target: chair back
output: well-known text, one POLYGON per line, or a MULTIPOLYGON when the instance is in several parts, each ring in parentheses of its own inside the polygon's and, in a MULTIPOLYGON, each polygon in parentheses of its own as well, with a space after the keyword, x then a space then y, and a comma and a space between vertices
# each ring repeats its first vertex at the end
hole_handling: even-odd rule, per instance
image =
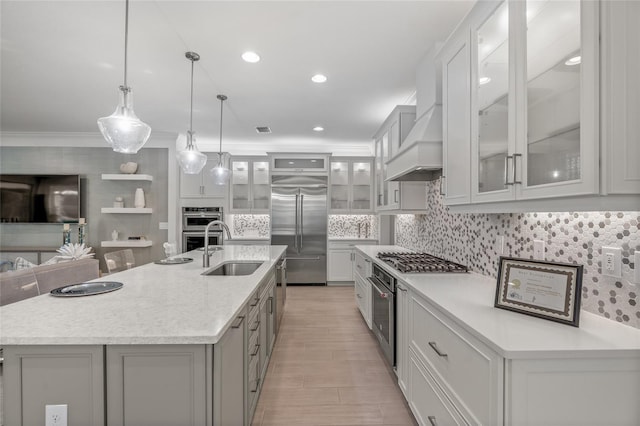
POLYGON ((135 265, 135 260, 131 249, 126 249, 108 253, 107 252, 104 256, 107 268, 109 274, 122 271, 133 268, 135 265))
POLYGON ((0 274, 0 306, 2 306, 36 296, 40 294, 37 280, 35 274, 32 270, 23 270, 19 271, 10 271, 0 274))

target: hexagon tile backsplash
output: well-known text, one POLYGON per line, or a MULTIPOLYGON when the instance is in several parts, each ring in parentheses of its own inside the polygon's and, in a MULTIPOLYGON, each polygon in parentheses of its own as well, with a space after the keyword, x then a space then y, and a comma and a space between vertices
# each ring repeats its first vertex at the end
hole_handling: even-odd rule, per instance
POLYGON ((584 265, 582 292, 582 309, 640 329, 640 283, 633 283, 634 267, 634 252, 640 249, 640 212, 588 212, 544 213, 466 214, 450 213, 448 208, 442 204, 437 182, 430 182, 427 186, 427 212, 423 215, 397 215, 396 220, 396 244, 413 250, 426 252, 468 265, 473 271, 497 278, 499 255, 499 237, 505 237, 505 255, 533 259, 533 239, 544 239, 546 260, 584 265), (622 248, 622 279, 602 275, 601 254, 603 245, 622 248))

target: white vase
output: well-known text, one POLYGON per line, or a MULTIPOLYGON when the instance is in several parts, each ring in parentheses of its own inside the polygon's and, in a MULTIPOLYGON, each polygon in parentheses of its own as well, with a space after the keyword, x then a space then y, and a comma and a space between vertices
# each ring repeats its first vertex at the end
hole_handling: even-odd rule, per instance
POLYGON ((134 201, 134 207, 137 208, 144 208, 145 206, 145 199, 144 192, 142 188, 137 188, 135 192, 134 201))

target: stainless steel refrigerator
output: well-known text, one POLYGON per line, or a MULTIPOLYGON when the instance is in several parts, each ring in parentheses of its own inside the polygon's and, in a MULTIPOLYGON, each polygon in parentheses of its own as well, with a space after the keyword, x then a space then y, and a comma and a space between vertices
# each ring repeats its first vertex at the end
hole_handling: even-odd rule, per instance
POLYGON ((278 245, 287 245, 286 257, 287 261, 287 285, 296 284, 321 284, 326 285, 327 253, 327 176, 272 176, 271 216, 271 244, 278 245))

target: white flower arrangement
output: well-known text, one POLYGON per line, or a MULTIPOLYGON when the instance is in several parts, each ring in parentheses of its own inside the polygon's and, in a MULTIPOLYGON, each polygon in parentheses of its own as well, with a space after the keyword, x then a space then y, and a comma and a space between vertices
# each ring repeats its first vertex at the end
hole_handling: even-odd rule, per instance
POLYGON ((64 261, 77 260, 87 258, 92 258, 96 255, 92 251, 92 247, 86 247, 84 243, 80 244, 76 243, 71 243, 64 245, 57 250, 56 251, 61 254, 58 256, 56 256, 60 261, 64 261))

